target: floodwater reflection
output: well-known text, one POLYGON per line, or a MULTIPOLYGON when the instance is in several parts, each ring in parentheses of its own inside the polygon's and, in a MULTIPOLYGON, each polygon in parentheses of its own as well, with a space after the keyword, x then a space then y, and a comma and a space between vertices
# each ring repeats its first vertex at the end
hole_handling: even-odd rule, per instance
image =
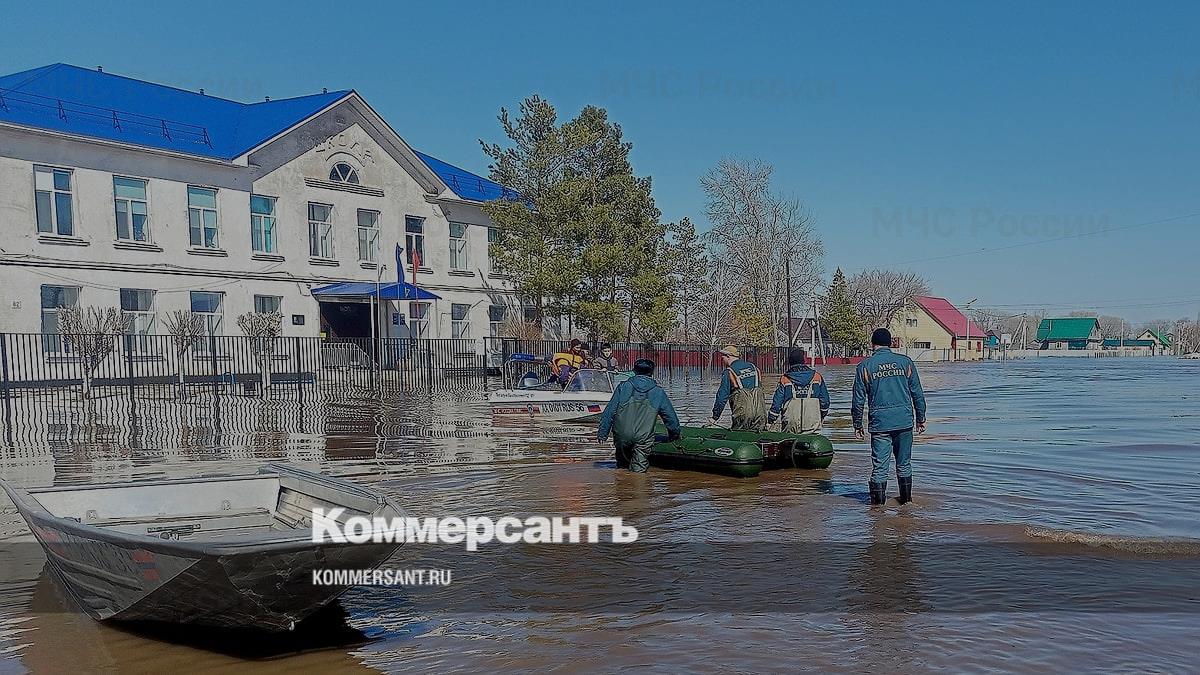
MULTIPOLYGON (((0 448, 0 476, 27 486, 253 471, 267 461, 282 461, 371 484, 415 516, 621 516, 642 534, 634 546, 489 546, 469 555, 459 547, 405 545, 389 567, 453 569, 454 582, 445 588, 355 588, 342 597, 330 636, 345 628, 347 642, 297 641, 318 651, 296 654, 295 636, 277 643, 159 629, 105 626, 65 608, 43 571, 44 558, 10 505, 0 505, 0 660, 0 664, 39 671, 245 666, 267 670, 468 670, 651 667, 660 669, 831 670, 1192 669, 1200 625, 1194 590, 1200 583, 1200 477, 1193 468, 1200 436, 1200 399, 1192 395, 1200 363, 1165 359, 1068 360, 929 366, 922 372, 930 407, 930 430, 914 448, 914 506, 866 507, 867 447, 853 440, 848 423, 849 369, 827 368, 835 408, 828 431, 839 453, 828 471, 772 471, 750 480, 653 469, 643 476, 615 470, 610 446, 595 443, 594 427, 491 417, 481 391, 375 399, 261 400, 229 396, 213 400, 101 402, 88 414, 27 398, 13 401, 12 441, 0 448)), ((701 422, 711 408, 714 381, 665 382, 684 421, 701 422)))

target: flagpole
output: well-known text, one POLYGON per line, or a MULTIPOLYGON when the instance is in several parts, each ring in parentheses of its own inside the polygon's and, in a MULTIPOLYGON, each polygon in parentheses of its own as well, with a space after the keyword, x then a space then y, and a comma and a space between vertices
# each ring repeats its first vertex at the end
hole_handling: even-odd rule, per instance
POLYGON ((381 265, 378 269, 375 284, 375 291, 374 302, 372 306, 373 311, 372 322, 372 333, 373 347, 376 353, 376 365, 379 372, 380 380, 382 376, 382 327, 378 325, 379 319, 379 310, 382 304, 382 299, 380 295, 380 282, 382 274, 387 265, 381 265))

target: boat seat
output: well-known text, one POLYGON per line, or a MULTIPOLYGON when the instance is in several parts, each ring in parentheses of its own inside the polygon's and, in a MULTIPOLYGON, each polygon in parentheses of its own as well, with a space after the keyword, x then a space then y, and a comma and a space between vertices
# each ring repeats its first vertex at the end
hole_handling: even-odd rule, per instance
POLYGON ((271 529, 273 517, 269 509, 258 507, 239 509, 233 509, 204 513, 147 515, 85 520, 85 524, 112 529, 127 533, 148 535, 169 539, 188 539, 211 538, 215 535, 222 536, 250 531, 271 529))

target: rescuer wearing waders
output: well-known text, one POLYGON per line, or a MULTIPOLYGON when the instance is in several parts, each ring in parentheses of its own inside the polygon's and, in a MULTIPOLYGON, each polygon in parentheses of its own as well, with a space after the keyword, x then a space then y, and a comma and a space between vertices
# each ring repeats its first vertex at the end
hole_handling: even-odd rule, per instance
POLYGON ((731 430, 764 431, 766 427, 766 407, 764 398, 760 388, 761 378, 758 369, 751 363, 742 359, 736 346, 726 346, 719 353, 726 367, 716 396, 710 425, 716 426, 728 402, 732 413, 731 430))
POLYGON ((894 455, 899 486, 898 503, 903 504, 911 501, 911 452, 914 428, 917 433, 924 433, 926 426, 926 402, 915 364, 908 357, 891 351, 891 334, 886 328, 878 328, 872 335, 873 354, 857 367, 852 398, 852 418, 856 438, 864 439, 863 418, 864 402, 868 409, 868 427, 872 452, 872 472, 869 485, 871 505, 881 505, 886 501, 888 476, 894 455))
POLYGON ((830 399, 827 387, 821 375, 806 364, 806 352, 800 348, 794 348, 789 351, 789 364, 787 372, 780 377, 779 385, 774 394, 772 405, 767 418, 767 424, 773 424, 777 421, 781 421, 783 431, 802 434, 817 433, 830 409, 830 399))
POLYGON ((633 366, 634 376, 617 386, 601 417, 597 437, 600 442, 604 442, 612 431, 618 467, 638 473, 645 472, 649 465, 649 452, 656 440, 654 428, 656 419, 660 417, 668 430, 668 440, 678 440, 681 432, 678 417, 666 393, 652 377, 655 365, 650 359, 638 359, 633 366))

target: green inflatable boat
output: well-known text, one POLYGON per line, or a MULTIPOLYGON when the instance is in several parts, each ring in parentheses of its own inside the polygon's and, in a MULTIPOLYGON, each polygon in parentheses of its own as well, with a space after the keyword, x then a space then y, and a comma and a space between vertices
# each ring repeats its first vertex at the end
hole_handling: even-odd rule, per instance
POLYGON ((742 477, 754 477, 764 470, 789 468, 808 469, 825 469, 831 465, 835 451, 829 439, 819 434, 792 435, 785 432, 768 432, 735 431, 713 427, 682 427, 680 441, 670 442, 665 441, 666 430, 660 426, 657 430, 662 441, 656 444, 650 454, 651 464, 667 468, 713 472, 742 477))

